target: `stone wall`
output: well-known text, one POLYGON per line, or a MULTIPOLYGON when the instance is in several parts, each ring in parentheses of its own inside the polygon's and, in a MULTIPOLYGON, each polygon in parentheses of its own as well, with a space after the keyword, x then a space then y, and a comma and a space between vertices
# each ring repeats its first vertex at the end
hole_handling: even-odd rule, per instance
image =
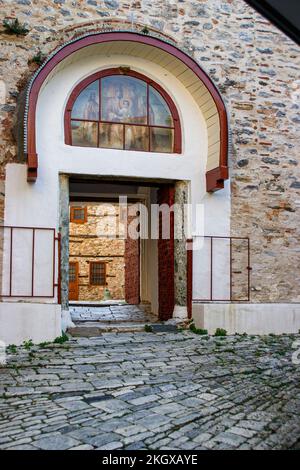
MULTIPOLYGON (((87 204, 87 221, 83 224, 78 224, 70 221, 70 261, 77 261, 79 264, 79 300, 88 301, 102 300, 105 286, 96 286, 90 285, 89 275, 90 263, 94 261, 106 262, 106 280, 112 299, 124 299, 124 270, 125 259, 124 261, 125 240, 121 238, 115 238, 116 228, 118 227, 119 211, 118 205, 101 203, 103 204, 87 204)), ((77 206, 82 207, 82 204, 73 204, 77 206)))
POLYGON ((77 34, 90 30, 100 29, 105 25, 119 28, 123 26, 113 20, 125 21, 138 29, 144 24, 176 39, 179 47, 185 46, 211 77, 219 88, 227 105, 232 133, 232 150, 230 160, 230 167, 232 191, 232 210, 231 229, 232 235, 251 237, 252 279, 252 302, 295 302, 300 300, 300 196, 299 131, 300 115, 299 48, 241 0, 144 0, 128 2, 124 0, 53 0, 17 0, 13 3, 5 0, 1 4, 2 16, 17 17, 31 29, 26 37, 6 35, 2 29, 0 37, 1 45, 0 74, 4 81, 5 93, 1 92, 0 114, 1 120, 0 151, 1 158, 0 177, 4 177, 6 163, 17 159, 17 146, 15 138, 21 124, 16 122, 18 100, 26 82, 36 67, 32 60, 40 51, 46 55, 58 45, 77 34))

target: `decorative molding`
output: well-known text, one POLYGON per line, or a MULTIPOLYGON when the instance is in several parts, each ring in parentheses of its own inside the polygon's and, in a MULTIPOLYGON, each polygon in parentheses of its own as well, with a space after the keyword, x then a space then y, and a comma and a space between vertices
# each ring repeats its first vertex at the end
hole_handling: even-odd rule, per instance
POLYGON ((229 167, 220 165, 220 166, 216 168, 206 172, 206 188, 208 192, 214 192, 216 191, 224 188, 224 181, 229 178, 228 177, 228 168, 229 167))

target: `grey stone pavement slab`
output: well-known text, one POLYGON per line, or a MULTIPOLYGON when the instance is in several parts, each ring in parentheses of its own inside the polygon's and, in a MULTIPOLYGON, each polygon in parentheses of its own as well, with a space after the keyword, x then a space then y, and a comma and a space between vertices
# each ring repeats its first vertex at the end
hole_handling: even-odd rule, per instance
POLYGON ((147 305, 143 306, 130 305, 126 305, 116 306, 112 305, 103 307, 87 306, 70 306, 70 312, 73 322, 100 322, 111 323, 118 322, 116 323, 125 322, 143 322, 141 323, 157 321, 157 317, 149 312, 147 305))
POLYGON ((300 403, 299 388, 300 366, 292 363, 293 343, 300 335, 262 336, 232 336, 221 338, 196 335, 188 331, 174 333, 109 333, 93 338, 74 338, 65 344, 34 346, 29 351, 19 347, 16 353, 8 353, 7 365, 0 367, 0 449, 108 449, 300 449, 300 403))
POLYGON ((67 331, 74 337, 92 337, 97 336, 106 332, 122 333, 135 332, 141 332, 145 331, 145 325, 152 324, 163 330, 172 329, 176 330, 176 326, 170 325, 159 324, 157 316, 153 315, 149 310, 149 305, 145 304, 135 305, 130 305, 127 304, 118 306, 114 305, 104 306, 89 306, 79 305, 70 307, 70 314, 75 326, 67 331))

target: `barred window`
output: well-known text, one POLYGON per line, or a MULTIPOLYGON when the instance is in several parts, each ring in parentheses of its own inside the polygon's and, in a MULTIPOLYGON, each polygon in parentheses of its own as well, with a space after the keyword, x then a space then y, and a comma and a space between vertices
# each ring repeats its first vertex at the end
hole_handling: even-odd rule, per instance
POLYGON ((72 263, 72 261, 69 265, 69 282, 76 282, 77 276, 77 268, 76 263, 72 263))
POLYGON ((97 285, 102 286, 106 285, 106 263, 102 262, 90 262, 90 285, 97 285))

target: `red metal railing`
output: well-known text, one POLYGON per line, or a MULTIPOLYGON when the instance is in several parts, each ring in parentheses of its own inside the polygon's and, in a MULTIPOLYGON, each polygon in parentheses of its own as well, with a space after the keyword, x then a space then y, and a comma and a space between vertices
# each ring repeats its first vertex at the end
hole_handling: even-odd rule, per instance
POLYGON ((189 317, 191 317, 192 302, 203 302, 224 301, 235 302, 242 301, 246 302, 250 301, 250 278, 252 269, 250 265, 250 241, 249 237, 198 236, 187 240, 187 300, 189 317), (209 243, 209 266, 203 261, 202 266, 208 271, 209 283, 209 295, 201 297, 193 297, 193 261, 193 254, 195 250, 195 241, 202 240, 209 243), (226 249, 228 249, 229 262, 223 270, 227 271, 224 277, 228 277, 229 291, 229 296, 219 297, 214 295, 214 284, 215 274, 221 266, 215 266, 215 250, 216 240, 227 242, 226 249), (242 266, 236 267, 238 255, 243 256, 242 266), (239 281, 235 284, 233 280, 236 275, 240 275, 239 281), (245 295, 238 295, 236 284, 245 295))
MULTIPOLYGON (((55 289, 57 289, 58 304, 60 301, 60 234, 56 234, 55 228, 43 227, 10 226, 6 225, 0 227, 2 235, 0 243, 2 254, 2 265, 0 269, 2 272, 1 281, 2 283, 0 297, 5 298, 55 298, 55 289), (28 275, 24 274, 26 266, 23 271, 20 267, 14 273, 14 261, 17 259, 21 260, 28 255, 28 246, 26 246, 26 237, 28 242, 31 238, 31 252, 29 253, 28 260, 30 259, 30 267, 27 262, 27 271, 31 273, 30 286, 27 286, 27 292, 16 289, 15 285, 21 286, 28 283, 28 275), (49 260, 44 264, 43 270, 37 268, 39 260, 36 255, 39 231, 44 234, 48 232, 50 236, 48 242, 44 242, 43 251, 49 253, 49 260), (43 280, 49 285, 48 293, 37 292, 36 280, 40 274, 43 280), (15 233, 23 231, 23 244, 19 242, 19 247, 14 243, 15 233), (29 237, 24 236, 25 233, 29 233, 29 237), (2 292, 3 288, 7 292, 2 292)), ((24 261, 25 266, 27 261, 24 261)))

